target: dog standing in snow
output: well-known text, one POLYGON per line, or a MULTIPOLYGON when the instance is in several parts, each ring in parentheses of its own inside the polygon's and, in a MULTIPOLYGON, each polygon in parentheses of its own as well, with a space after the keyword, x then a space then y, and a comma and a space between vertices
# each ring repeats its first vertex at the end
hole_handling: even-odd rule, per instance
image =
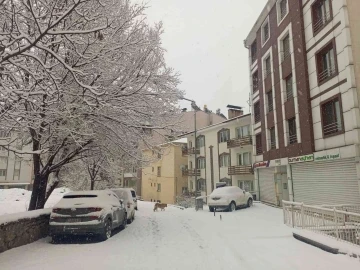
POLYGON ((167 207, 167 204, 163 203, 155 203, 154 208, 154 212, 158 210, 159 207, 161 210, 161 211, 165 211, 165 207, 167 207))

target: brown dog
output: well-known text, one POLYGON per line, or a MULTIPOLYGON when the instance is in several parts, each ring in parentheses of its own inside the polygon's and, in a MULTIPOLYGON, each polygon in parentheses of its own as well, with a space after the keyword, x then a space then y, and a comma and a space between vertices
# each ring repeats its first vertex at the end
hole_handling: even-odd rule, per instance
POLYGON ((159 207, 161 210, 161 211, 165 211, 165 207, 167 207, 167 204, 163 203, 155 203, 154 208, 154 212, 158 210, 159 207))

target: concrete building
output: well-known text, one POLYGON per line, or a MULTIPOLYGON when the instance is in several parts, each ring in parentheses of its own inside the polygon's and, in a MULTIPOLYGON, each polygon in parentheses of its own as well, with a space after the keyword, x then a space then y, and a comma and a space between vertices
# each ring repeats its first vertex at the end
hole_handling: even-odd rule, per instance
POLYGON ((197 130, 197 150, 195 147, 195 140, 194 131, 184 135, 188 141, 187 147, 183 149, 183 155, 188 157, 187 169, 183 172, 188 176, 188 184, 190 191, 195 191, 195 173, 197 176, 196 190, 203 196, 209 195, 214 189, 219 182, 225 182, 229 185, 233 185, 254 193, 254 177, 251 166, 252 162, 252 142, 250 130, 251 119, 250 114, 244 115, 241 107, 228 105, 228 109, 229 119, 217 124, 212 125, 197 130), (195 169, 195 162, 197 162, 197 172, 195 169), (197 156, 195 161, 195 152, 196 150, 197 156))
MULTIPOLYGON (((33 171, 31 159, 31 155, 17 154, 16 155, 12 152, 7 150, 3 147, 0 146, 0 189, 15 188, 32 189, 32 179, 33 171)), ((10 141, 15 139, 8 135, 4 130, 0 130, 0 142, 5 145, 10 141)), ((20 151, 22 148, 21 144, 17 145, 15 141, 12 145, 12 147, 17 147, 20 151)))
POLYGON ((249 65, 251 89, 251 104, 253 115, 252 123, 254 138, 254 166, 258 193, 260 200, 279 205, 283 199, 311 204, 325 204, 360 203, 359 129, 360 125, 359 98, 360 72, 360 28, 358 12, 360 8, 360 0, 269 0, 245 41, 245 45, 249 50, 249 65))
POLYGON ((182 150, 186 145, 186 140, 182 139, 161 145, 162 150, 162 154, 156 157, 154 151, 150 150, 144 150, 143 154, 146 159, 152 158, 155 160, 142 169, 141 197, 146 201, 158 201, 165 203, 174 204, 176 200, 176 197, 188 191, 187 177, 183 176, 183 171, 187 163, 187 158, 182 155, 182 150))

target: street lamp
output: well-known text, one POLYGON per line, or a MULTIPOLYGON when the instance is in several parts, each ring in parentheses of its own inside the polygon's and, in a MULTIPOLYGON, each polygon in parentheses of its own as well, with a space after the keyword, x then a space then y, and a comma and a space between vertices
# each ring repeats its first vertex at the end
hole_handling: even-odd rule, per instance
POLYGON ((200 110, 200 109, 196 104, 194 100, 188 99, 184 97, 180 97, 181 101, 182 100, 190 101, 191 102, 191 106, 194 111, 194 127, 195 145, 195 149, 194 153, 195 157, 195 184, 194 182, 195 190, 195 196, 197 196, 197 134, 196 129, 197 131, 196 120, 196 112, 200 110))

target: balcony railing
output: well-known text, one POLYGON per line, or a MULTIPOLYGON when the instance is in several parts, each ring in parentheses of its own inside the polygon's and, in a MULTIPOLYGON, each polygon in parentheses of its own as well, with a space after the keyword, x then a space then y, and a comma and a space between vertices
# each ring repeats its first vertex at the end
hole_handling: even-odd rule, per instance
POLYGON ((327 12, 327 13, 320 17, 318 21, 314 23, 313 28, 313 29, 315 33, 319 31, 325 24, 331 20, 331 16, 330 12, 327 12))
POLYGON ((196 173, 196 176, 200 176, 200 172, 201 173, 199 169, 195 170, 196 169, 183 169, 182 171, 182 175, 185 176, 195 176, 196 173))
POLYGON ((292 134, 294 135, 289 135, 289 144, 293 144, 297 143, 297 134, 292 134))
POLYGON ((335 133, 336 133, 342 130, 342 126, 340 122, 334 122, 327 125, 324 125, 323 130, 325 136, 328 135, 335 133))
POLYGON ((318 78, 319 82, 323 82, 324 81, 328 78, 332 76, 336 73, 336 69, 334 65, 329 68, 319 73, 318 78))
POLYGON ((241 138, 237 138, 231 139, 228 141, 227 142, 227 148, 232 148, 239 147, 247 145, 252 145, 252 137, 250 136, 245 136, 241 138))
POLYGON ((196 154, 200 154, 200 149, 195 149, 194 147, 190 148, 186 148, 188 147, 182 149, 182 155, 185 156, 191 155, 195 154, 196 151, 196 154))
POLYGON ((252 174, 253 172, 252 166, 250 165, 235 165, 237 166, 232 166, 228 167, 228 175, 237 175, 248 174, 252 174))
POLYGON ((256 154, 259 155, 263 154, 262 146, 257 146, 256 149, 256 154))
POLYGON ((264 77, 266 78, 270 76, 271 74, 271 70, 272 69, 268 68, 264 70, 266 71, 265 72, 264 77))
POLYGON ((291 55, 290 50, 286 50, 282 52, 281 53, 281 60, 282 62, 286 59, 291 55))

